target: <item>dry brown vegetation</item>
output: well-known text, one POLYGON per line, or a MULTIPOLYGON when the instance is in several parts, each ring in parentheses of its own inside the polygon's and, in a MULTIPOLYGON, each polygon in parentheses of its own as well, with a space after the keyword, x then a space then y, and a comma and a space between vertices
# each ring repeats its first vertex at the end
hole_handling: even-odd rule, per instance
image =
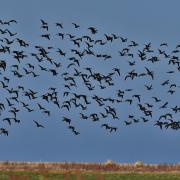
POLYGON ((123 164, 115 163, 109 160, 110 161, 108 161, 104 163, 84 163, 64 162, 16 162, 6 161, 0 162, 0 171, 30 171, 46 173, 51 172, 58 172, 62 171, 67 173, 73 171, 79 173, 77 172, 87 171, 98 172, 102 171, 104 172, 108 171, 117 172, 180 172, 180 164, 145 164, 140 161, 138 161, 133 164, 123 164))

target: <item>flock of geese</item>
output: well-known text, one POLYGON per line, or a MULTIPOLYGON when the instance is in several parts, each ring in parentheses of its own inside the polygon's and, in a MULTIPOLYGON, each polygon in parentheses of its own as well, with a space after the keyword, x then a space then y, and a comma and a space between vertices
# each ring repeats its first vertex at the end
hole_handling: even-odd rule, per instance
MULTIPOLYGON (((18 32, 14 32, 13 27, 19 23, 15 20, 6 21, 0 20, 0 73, 1 77, 0 84, 1 97, 0 102, 0 114, 1 118, 0 133, 8 136, 10 126, 14 123, 19 123, 23 120, 18 118, 18 114, 22 111, 29 113, 37 111, 42 113, 49 118, 53 113, 48 106, 53 107, 54 111, 65 111, 65 116, 60 117, 62 122, 66 124, 68 129, 75 135, 81 134, 73 124, 74 119, 73 115, 76 108, 78 118, 84 121, 101 122, 100 127, 111 133, 119 130, 117 123, 121 123, 127 126, 141 122, 145 123, 152 122, 161 129, 166 129, 170 128, 177 131, 180 127, 180 121, 176 121, 175 114, 180 113, 180 106, 171 103, 167 100, 177 96, 180 86, 171 78, 180 71, 180 62, 178 54, 180 51, 180 44, 175 47, 171 52, 167 52, 168 44, 164 42, 159 45, 155 51, 150 42, 143 45, 114 33, 108 34, 100 34, 98 28, 90 26, 85 29, 86 34, 79 35, 82 31, 81 26, 74 22, 70 24, 74 33, 69 33, 62 22, 53 23, 51 27, 46 20, 40 19, 40 29, 41 33, 38 37, 45 43, 54 45, 50 46, 33 44, 19 36, 18 32), (46 75, 56 78, 64 87, 49 87, 43 94, 34 89, 33 82, 38 82, 40 77, 46 75), (124 120, 121 116, 122 112, 118 112, 119 106, 126 106, 127 112, 136 109, 135 113, 129 113, 124 120), (166 64, 167 71, 161 73, 160 84, 157 74, 161 66, 160 62, 166 64), (123 48, 112 54, 112 50, 108 50, 113 46, 113 43, 123 48), (163 97, 156 96, 155 89, 159 92, 165 92, 167 96, 163 97), (61 43, 57 48, 53 43, 55 37, 61 43), (31 83, 31 88, 27 88, 23 81, 25 79, 31 83), (69 44, 64 50, 61 45, 64 41, 69 44), (51 33, 52 26, 57 31, 55 34, 51 33), (28 78, 33 78, 32 83, 28 78), (141 85, 141 91, 137 90, 141 85), (104 68, 107 63, 108 69, 104 68), (13 82, 18 80, 19 84, 13 82), (116 126, 111 124, 116 122, 116 126)), ((36 128, 45 128, 46 126, 42 121, 37 120, 35 116, 32 122, 36 128)))

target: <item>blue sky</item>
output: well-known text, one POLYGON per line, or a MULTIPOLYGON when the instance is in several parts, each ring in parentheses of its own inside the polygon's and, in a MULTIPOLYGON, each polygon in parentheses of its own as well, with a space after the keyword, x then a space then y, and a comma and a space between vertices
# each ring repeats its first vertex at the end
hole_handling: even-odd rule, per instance
MULTIPOLYGON (((123 107, 117 106, 116 108, 120 117, 119 121, 112 122, 112 124, 118 126, 118 132, 110 134, 100 127, 100 123, 94 123, 90 121, 83 122, 80 118, 76 109, 72 109, 70 112, 46 105, 52 112, 50 119, 39 112, 31 113, 22 112, 18 114, 22 123, 11 125, 9 137, 0 136, 1 149, 0 160, 35 161, 65 161, 88 162, 102 162, 110 159, 116 162, 134 162, 138 160, 148 163, 176 163, 180 161, 179 158, 180 147, 179 142, 180 136, 179 131, 167 130, 161 130, 153 125, 160 112, 155 112, 154 118, 148 123, 139 123, 126 127, 123 123, 128 114, 132 113, 140 117, 139 112, 136 108, 124 105, 123 107), (73 136, 62 121, 62 116, 67 116, 73 119, 73 123, 81 133, 79 136, 73 136), (32 121, 33 119, 38 120, 47 127, 44 129, 39 129, 35 127, 32 121)), ((64 27, 63 32, 69 32, 81 36, 89 33, 88 27, 93 26, 98 29, 98 38, 103 37, 104 33, 110 34, 114 33, 139 43, 140 50, 145 43, 152 42, 152 49, 157 50, 162 42, 168 42, 168 48, 165 48, 166 52, 171 52, 176 46, 180 42, 179 37, 180 33, 180 23, 178 18, 180 14, 179 8, 180 4, 178 0, 169 1, 157 0, 146 1, 140 0, 132 1, 128 0, 96 1, 87 1, 79 0, 75 1, 65 0, 57 0, 49 1, 37 0, 25 1, 21 0, 11 1, 1 1, 0 12, 0 19, 5 20, 16 19, 19 24, 11 26, 12 31, 16 31, 21 38, 33 45, 53 46, 61 48, 66 51, 71 48, 68 43, 62 42, 56 37, 52 35, 53 39, 49 43, 40 37, 44 31, 39 27, 41 26, 40 19, 45 19, 49 24, 51 34, 59 32, 55 26, 55 22, 62 22, 64 27), (75 22, 81 26, 79 30, 73 29, 71 22, 75 22)), ((99 62, 95 59, 87 58, 83 65, 92 67, 97 70, 105 73, 111 71, 113 67, 119 66, 123 73, 130 71, 126 65, 127 58, 120 58, 117 53, 125 45, 116 42, 99 49, 113 55, 112 61, 104 62, 99 62)), ((40 78, 36 81, 30 77, 25 78, 21 81, 13 76, 10 83, 13 87, 20 83, 29 88, 40 91, 42 93, 51 85, 58 87, 60 94, 62 94, 64 82, 59 78, 50 77, 42 73, 40 78)), ((179 105, 178 96, 178 89, 175 95, 171 96, 167 96, 166 92, 159 88, 159 83, 168 78, 173 82, 179 83, 178 72, 170 77, 162 73, 171 69, 163 62, 151 66, 157 73, 156 79, 153 83, 155 88, 152 95, 160 96, 165 100, 169 101, 174 105, 179 105)), ((123 89, 131 87, 135 88, 138 93, 145 97, 149 96, 141 86, 146 83, 152 83, 148 78, 144 80, 124 82, 116 79, 116 86, 104 92, 98 90, 94 91, 101 96, 112 97, 116 89, 121 88, 123 89)), ((79 81, 79 86, 75 91, 90 95, 81 85, 79 81)), ((138 62, 137 69, 140 71, 145 66, 138 62)), ((93 105, 89 110, 96 111, 98 107, 93 105)), ((66 60, 56 58, 59 61, 66 64, 66 60)), ((29 53, 35 50, 32 46, 28 50, 29 53)), ((5 97, 7 93, 2 93, 1 100, 5 97)), ((8 127, 3 121, 2 125, 8 127)), ((179 119, 178 114, 174 117, 179 119)), ((111 122, 111 118, 106 121, 111 122)))

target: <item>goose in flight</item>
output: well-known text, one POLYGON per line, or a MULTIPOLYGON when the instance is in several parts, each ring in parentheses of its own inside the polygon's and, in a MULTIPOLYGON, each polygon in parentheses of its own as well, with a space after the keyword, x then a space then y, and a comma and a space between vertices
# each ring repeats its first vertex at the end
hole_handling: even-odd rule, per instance
POLYGON ((40 128, 45 128, 45 127, 37 122, 38 121, 33 120, 37 127, 40 128))

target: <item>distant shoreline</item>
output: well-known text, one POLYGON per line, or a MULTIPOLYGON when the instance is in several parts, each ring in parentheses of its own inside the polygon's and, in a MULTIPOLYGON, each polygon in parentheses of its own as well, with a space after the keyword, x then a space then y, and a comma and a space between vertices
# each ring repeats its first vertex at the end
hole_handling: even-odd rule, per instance
POLYGON ((0 161, 0 171, 23 171, 44 172, 58 172, 67 171, 74 172, 72 171, 78 172, 76 171, 82 172, 86 171, 91 172, 106 172, 129 173, 133 172, 134 173, 144 173, 148 172, 153 173, 180 173, 180 164, 144 164, 143 162, 139 161, 138 161, 134 163, 116 163, 109 160, 103 163, 93 163, 65 162, 30 162, 10 161, 0 161))

